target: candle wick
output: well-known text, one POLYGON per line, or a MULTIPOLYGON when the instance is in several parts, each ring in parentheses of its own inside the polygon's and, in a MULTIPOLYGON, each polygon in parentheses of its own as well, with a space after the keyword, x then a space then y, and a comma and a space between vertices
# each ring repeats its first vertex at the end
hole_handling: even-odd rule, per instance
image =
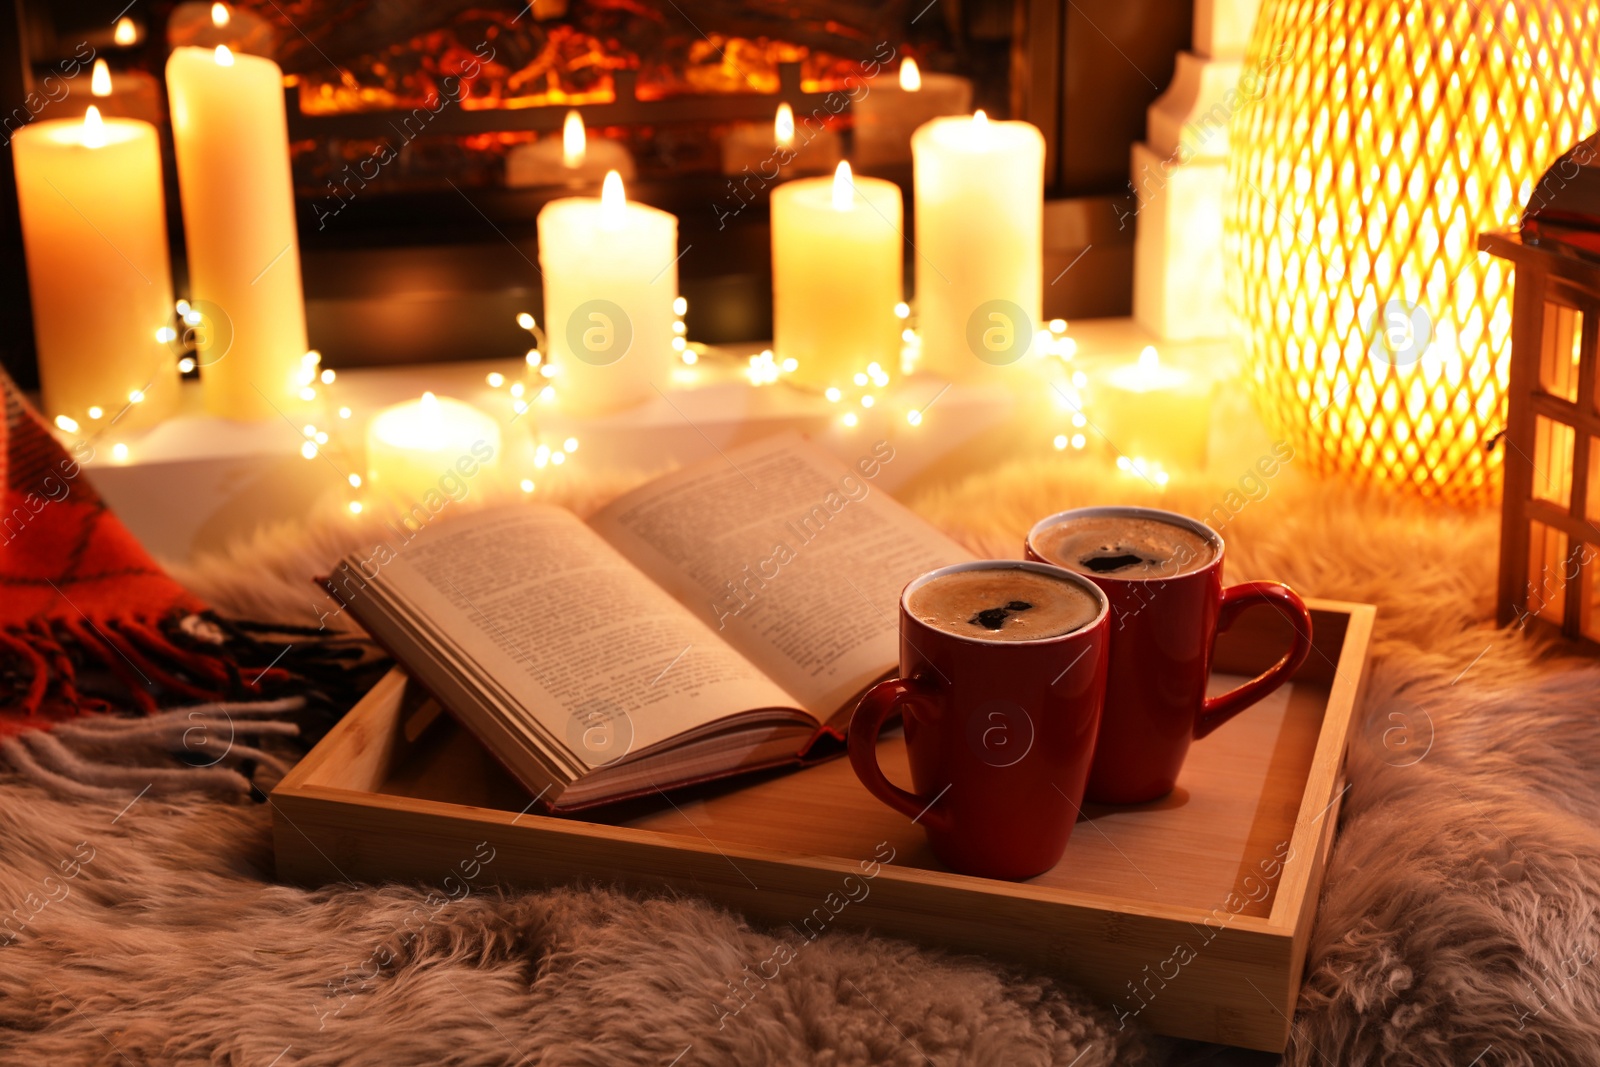
POLYGON ((779 148, 788 149, 793 147, 795 138, 795 121, 792 108, 786 101, 778 106, 774 124, 774 134, 775 146, 779 148))
POLYGON ((580 113, 575 109, 571 109, 566 115, 563 128, 563 162, 567 168, 576 169, 582 166, 586 157, 586 131, 580 113))
POLYGON ((101 113, 98 107, 94 105, 89 105, 85 114, 81 142, 87 148, 99 148, 104 146, 106 142, 106 136, 101 113))
POLYGON ((846 211, 853 209, 854 204, 855 188, 851 169, 847 161, 841 161, 836 170, 832 191, 832 205, 835 210, 846 211))

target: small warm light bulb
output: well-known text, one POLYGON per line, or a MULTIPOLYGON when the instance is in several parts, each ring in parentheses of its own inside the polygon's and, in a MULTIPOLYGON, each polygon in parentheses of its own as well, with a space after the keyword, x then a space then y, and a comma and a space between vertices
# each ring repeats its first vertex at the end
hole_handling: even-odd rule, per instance
POLYGON ((987 130, 988 120, 985 110, 979 109, 973 114, 972 123, 975 130, 987 130))
POLYGON ((688 305, 686 298, 680 295, 675 298, 673 304, 674 313, 679 316, 686 314, 688 305))
POLYGON ((117 20, 113 34, 114 43, 123 47, 130 46, 137 42, 138 34, 137 26, 131 18, 123 17, 117 20))
POLYGON ((600 211, 600 225, 606 229, 617 229, 622 225, 624 209, 626 204, 624 189, 620 174, 615 170, 609 170, 605 176, 602 187, 600 211))
POLYGON ((112 84, 108 63, 101 57, 95 60, 91 77, 90 89, 93 96, 101 98, 109 96, 112 90, 112 84))
POLYGON ((347 476, 349 483, 352 487, 359 488, 362 484, 362 480, 360 474, 353 473, 347 476))
POLYGON ((87 412, 90 419, 97 420, 103 417, 104 413, 103 407, 95 406, 91 406, 87 412))
POLYGON ((135 404, 142 403, 145 399, 145 394, 142 390, 134 389, 128 395, 129 402, 135 404))
POLYGON ((352 514, 360 514, 364 508, 360 501, 351 501, 348 506, 349 510, 352 514))
POLYGON ((77 421, 66 415, 62 414, 55 417, 55 424, 61 429, 69 433, 77 433, 80 427, 77 421))
POLYGON ((178 368, 181 374, 188 374, 194 372, 197 366, 196 362, 193 358, 185 357, 178 360, 178 368))
POLYGON ((89 148, 102 148, 106 142, 104 126, 100 110, 97 106, 89 105, 86 111, 84 121, 82 133, 82 144, 89 148))
POLYGON ((563 161, 566 168, 575 169, 583 165, 586 155, 586 131, 580 114, 575 108, 567 112, 563 127, 563 161))
POLYGON ((574 437, 568 437, 563 443, 563 450, 568 453, 573 453, 578 449, 579 445, 578 439, 574 437))
POLYGON ((522 312, 516 316, 517 325, 524 330, 532 330, 535 325, 535 319, 530 313, 522 312))
POLYGON ((777 109, 774 125, 775 144, 777 148, 793 149, 795 138, 795 120, 792 107, 787 103, 781 103, 777 109))
POLYGON ((920 91, 922 85, 922 80, 919 68, 915 60, 908 56, 902 63, 899 69, 899 83, 901 89, 910 92, 920 91))
POLYGON ((234 64, 234 57, 232 52, 224 45, 218 45, 215 50, 214 57, 217 65, 225 67, 232 67, 234 64))
POLYGON ((854 187, 851 169, 847 161, 841 161, 836 169, 832 191, 832 205, 835 210, 843 211, 852 209, 854 204, 854 187))
POLYGON ((489 386, 493 388, 499 388, 503 385, 505 380, 503 375, 498 372, 490 372, 486 377, 486 381, 489 386))
POLYGON ((230 13, 228 8, 224 3, 216 2, 211 5, 211 19, 214 27, 221 28, 227 26, 230 21, 230 13))
POLYGON ((113 459, 118 462, 126 462, 129 456, 129 450, 127 444, 120 442, 113 444, 112 451, 113 459))
POLYGON ((525 493, 532 493, 535 489, 535 483, 530 479, 522 479, 520 482, 520 488, 525 493))

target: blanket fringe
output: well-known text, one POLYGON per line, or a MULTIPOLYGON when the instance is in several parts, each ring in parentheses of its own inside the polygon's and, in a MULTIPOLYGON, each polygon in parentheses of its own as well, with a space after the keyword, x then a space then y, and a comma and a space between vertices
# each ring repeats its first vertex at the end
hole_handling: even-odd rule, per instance
POLYGON ((38 619, 0 631, 0 736, 50 725, 28 719, 60 720, 121 708, 149 715, 178 701, 212 701, 260 696, 265 688, 287 681, 288 673, 270 665, 247 678, 233 659, 245 647, 254 648, 255 642, 246 640, 231 646, 219 625, 197 625, 198 616, 187 614, 160 619, 138 616, 97 619, 79 615, 53 620, 38 619), (99 676, 98 692, 84 693, 84 686, 92 676, 99 676))
POLYGON ((298 725, 275 718, 304 709, 303 696, 262 702, 211 702, 137 718, 101 717, 60 724, 52 731, 33 730, 0 740, 0 755, 22 776, 54 790, 79 797, 102 799, 124 797, 130 788, 165 793, 195 791, 247 794, 254 789, 265 791, 288 771, 286 761, 240 738, 296 737, 298 725), (173 757, 188 765, 174 767, 173 757))

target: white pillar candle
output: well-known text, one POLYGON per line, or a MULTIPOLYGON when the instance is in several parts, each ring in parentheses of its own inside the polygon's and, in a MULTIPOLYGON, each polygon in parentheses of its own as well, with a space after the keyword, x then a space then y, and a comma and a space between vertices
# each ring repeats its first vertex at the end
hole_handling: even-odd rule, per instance
POLYGON ((166 66, 177 165, 187 241, 191 299, 206 316, 219 316, 213 327, 217 338, 232 337, 225 354, 200 356, 205 404, 212 413, 236 419, 271 419, 297 402, 301 364, 307 343, 281 69, 264 57, 232 53, 220 45, 217 49, 175 48, 166 66))
POLYGON ((601 196, 561 198, 544 206, 537 217, 539 264, 543 279, 544 322, 557 392, 563 405, 582 413, 606 413, 638 404, 667 388, 674 360, 673 305, 677 295, 677 219, 673 214, 626 201, 620 175, 607 174, 601 196))
POLYGON ((907 57, 902 63, 897 75, 880 75, 868 82, 868 91, 851 105, 854 122, 854 144, 852 156, 862 168, 906 163, 911 157, 911 137, 918 127, 937 117, 967 115, 972 107, 972 82, 967 78, 949 74, 920 72, 914 59, 907 57))
POLYGON ((901 324, 893 309, 903 298, 903 210, 900 190, 892 181, 852 176, 847 163, 841 163, 834 176, 796 180, 776 187, 771 197, 774 321, 774 352, 779 361, 795 358, 798 365, 790 380, 816 389, 848 384, 850 377, 875 362, 884 367, 898 367, 901 324))
POLYGON ((917 311, 923 368, 952 380, 974 377, 988 365, 1004 366, 1019 360, 1031 346, 1042 312, 1042 241, 1044 138, 1036 127, 1021 121, 990 122, 981 111, 970 118, 940 118, 923 125, 913 134, 917 311))
MULTIPOLYGON (((89 90, 86 103, 98 107, 103 117, 135 118, 158 125, 162 120, 163 110, 161 106, 159 84, 155 77, 143 71, 120 71, 112 74, 106 59, 97 58, 88 77, 89 90)), ((73 88, 77 91, 81 83, 75 81, 73 88)))
POLYGON ((725 175, 738 175, 747 172, 767 182, 810 173, 831 173, 843 157, 837 132, 825 127, 797 126, 792 108, 785 102, 779 105, 773 123, 769 125, 748 123, 736 125, 727 131, 721 142, 722 170, 725 175))
POLYGON ((1156 348, 1146 346, 1135 363, 1112 368, 1093 388, 1089 402, 1096 424, 1113 448, 1130 459, 1158 462, 1164 466, 1193 470, 1204 468, 1211 421, 1213 382, 1160 361, 1156 348))
POLYGON ((157 133, 149 123, 131 119, 105 119, 92 107, 85 117, 37 122, 15 131, 13 154, 45 412, 92 428, 91 408, 120 428, 146 425, 173 411, 178 399, 177 355, 158 335, 173 319, 173 299, 157 133))
POLYGON ((625 180, 631 180, 635 172, 634 162, 626 147, 613 140, 589 136, 578 111, 572 108, 566 116, 561 137, 544 137, 534 142, 515 146, 509 150, 506 159, 506 185, 516 188, 555 185, 576 185, 600 183, 608 172, 614 170, 625 180))
POLYGON ((489 415, 460 400, 425 392, 420 399, 395 405, 380 411, 368 424, 366 435, 367 480, 370 488, 406 508, 418 502, 437 512, 445 500, 459 500, 478 491, 486 492, 495 484, 500 472, 501 434, 499 424, 489 415))

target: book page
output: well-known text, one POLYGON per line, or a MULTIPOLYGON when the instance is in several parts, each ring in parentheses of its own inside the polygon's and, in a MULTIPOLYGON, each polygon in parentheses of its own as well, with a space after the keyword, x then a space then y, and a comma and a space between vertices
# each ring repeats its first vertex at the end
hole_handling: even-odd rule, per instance
POLYGON ((657 480, 622 497, 589 520, 593 528, 821 720, 827 721, 855 694, 898 663, 898 598, 907 581, 925 571, 973 557, 873 484, 895 455, 887 442, 863 443, 858 459, 846 465, 819 446, 790 433, 758 442, 657 480))
POLYGON ((591 765, 620 758, 619 743, 634 753, 727 716, 756 708, 795 708, 795 698, 784 692, 564 508, 518 505, 492 509, 423 530, 382 565, 379 578, 387 594, 404 601, 408 611, 467 651, 481 672, 535 717, 545 730, 583 759, 601 739, 587 736, 592 728, 606 730, 603 759, 586 759, 591 765))

